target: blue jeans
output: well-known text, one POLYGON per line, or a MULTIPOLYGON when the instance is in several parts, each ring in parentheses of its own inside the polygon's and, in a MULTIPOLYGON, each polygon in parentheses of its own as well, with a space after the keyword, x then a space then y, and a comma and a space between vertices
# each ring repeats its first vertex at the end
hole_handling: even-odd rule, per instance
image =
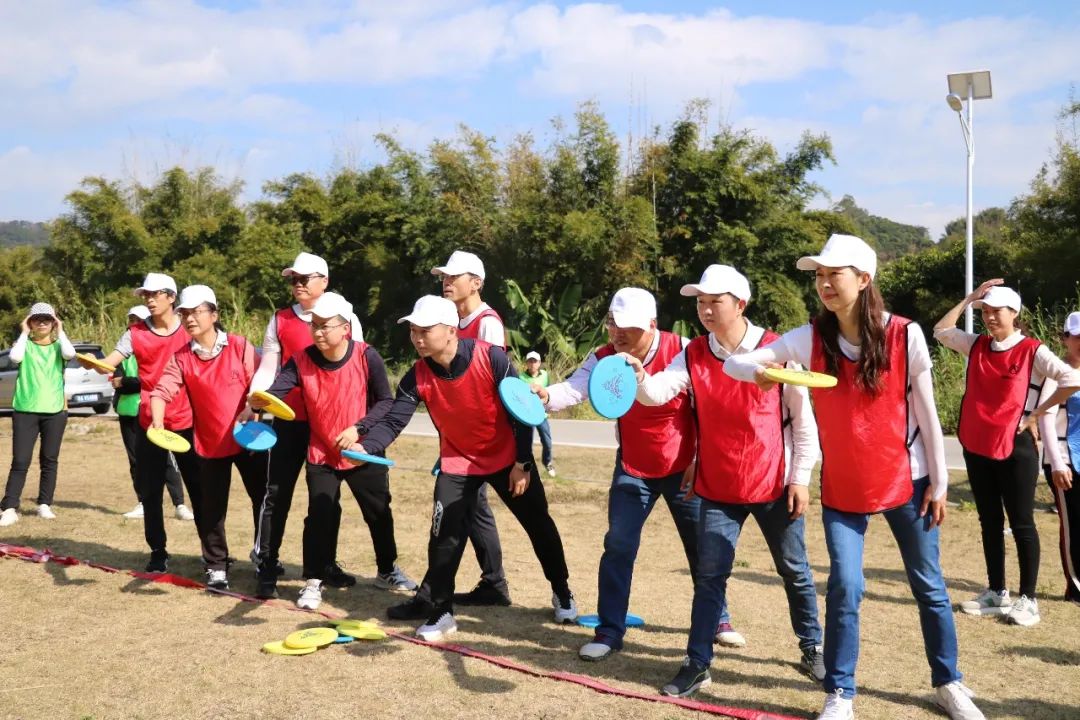
MULTIPOLYGON (((919 509, 930 478, 925 477, 914 482, 914 495, 908 503, 883 513, 899 548, 913 595, 917 601, 925 651, 931 670, 932 686, 937 687, 963 678, 957 667, 958 645, 952 609, 939 562, 939 528, 930 526, 930 513, 920 519, 919 509)), ((823 684, 826 694, 841 690, 844 698, 855 696, 855 672, 859 649, 859 606, 864 592, 863 558, 864 539, 871 515, 843 512, 823 507, 823 520, 830 561, 830 573, 827 586, 824 655, 826 674, 823 684)))
POLYGON ((622 469, 621 458, 617 455, 609 497, 608 517, 609 527, 604 540, 604 552, 600 560, 598 578, 598 613, 600 622, 595 634, 604 637, 608 644, 617 649, 622 647, 634 565, 640 544, 642 528, 658 499, 663 497, 675 522, 687 559, 692 579, 696 578, 698 564, 696 530, 700 501, 696 496, 688 499, 680 488, 682 472, 657 479, 642 479, 626 474, 622 469))
POLYGON ((540 425, 536 426, 539 436, 542 449, 542 464, 546 467, 552 463, 552 439, 549 421, 545 419, 540 425))
POLYGON ((814 582, 807 556, 804 534, 805 516, 790 520, 785 496, 773 502, 752 504, 725 504, 702 499, 698 527, 699 567, 693 600, 687 656, 707 666, 712 660, 714 635, 725 601, 727 582, 732 570, 737 542, 744 522, 751 514, 758 523, 769 548, 777 572, 783 580, 788 602, 791 625, 802 649, 807 649, 821 644, 822 631, 819 621, 814 582))

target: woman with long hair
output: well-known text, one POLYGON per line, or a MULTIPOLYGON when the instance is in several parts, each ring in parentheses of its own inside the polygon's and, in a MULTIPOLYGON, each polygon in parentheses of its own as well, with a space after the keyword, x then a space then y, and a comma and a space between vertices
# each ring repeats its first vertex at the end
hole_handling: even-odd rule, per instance
POLYGON ((826 600, 824 652, 826 699, 819 720, 854 719, 855 673, 859 649, 859 608, 864 590, 863 557, 865 535, 873 515, 883 515, 898 545, 919 615, 936 703, 954 719, 977 720, 984 717, 972 701, 957 666, 958 646, 954 620, 939 561, 939 528, 946 515, 947 476, 943 438, 934 403, 930 358, 924 335, 917 324, 887 312, 874 279, 878 263, 874 250, 856 236, 832 235, 819 255, 799 258, 797 268, 812 271, 822 308, 813 322, 790 331, 766 348, 728 358, 723 371, 739 380, 757 382, 764 390, 774 386, 763 374, 769 364, 792 362, 838 377, 836 387, 811 390, 822 453, 822 514, 830 563, 826 600))

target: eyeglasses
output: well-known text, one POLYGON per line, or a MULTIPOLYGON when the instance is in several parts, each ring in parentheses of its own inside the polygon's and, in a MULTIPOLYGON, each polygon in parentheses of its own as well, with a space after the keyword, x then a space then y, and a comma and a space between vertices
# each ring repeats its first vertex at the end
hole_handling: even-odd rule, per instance
POLYGON ((202 307, 192 309, 184 308, 179 311, 180 316, 185 318, 189 316, 198 316, 212 313, 213 311, 208 308, 202 307))
POLYGON ((295 274, 291 274, 288 279, 289 285, 294 285, 307 286, 311 279, 316 278, 322 278, 326 276, 319 274, 301 275, 295 274))
POLYGON ((35 324, 51 324, 54 320, 53 316, 42 315, 38 315, 30 318, 28 323, 35 324))
POLYGON ((167 290, 143 290, 139 292, 139 296, 145 299, 155 298, 162 295, 167 295, 172 294, 167 290))
POLYGON ((326 334, 329 330, 345 326, 349 323, 339 323, 335 324, 330 324, 318 325, 312 324, 311 327, 313 334, 326 334))

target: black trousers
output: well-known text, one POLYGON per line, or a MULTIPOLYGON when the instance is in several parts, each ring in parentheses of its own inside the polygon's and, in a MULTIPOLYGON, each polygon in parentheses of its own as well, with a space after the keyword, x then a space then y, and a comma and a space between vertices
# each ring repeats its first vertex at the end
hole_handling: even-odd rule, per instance
MULTIPOLYGON (((144 533, 146 541, 151 551, 165 551, 167 546, 167 537, 164 526, 162 502, 171 453, 147 440, 145 431, 140 425, 136 450, 136 470, 138 481, 138 494, 143 504, 144 516, 144 533)), ((201 516, 202 508, 202 499, 199 477, 198 461, 195 451, 173 455, 190 499, 197 529, 202 536, 201 516)), ((193 444, 193 432, 191 428, 175 431, 193 444)))
POLYGON ((268 466, 263 504, 261 509, 256 542, 261 565, 277 562, 297 480, 305 462, 310 434, 309 423, 302 421, 273 421, 273 427, 277 435, 277 442, 268 454, 268 466))
POLYGON ((534 551, 553 590, 565 590, 569 577, 561 537, 549 512, 545 491, 537 471, 534 466, 528 488, 521 496, 513 497, 508 488, 511 466, 491 475, 461 476, 440 472, 435 483, 431 532, 428 548, 428 569, 420 592, 431 600, 437 610, 452 612, 452 601, 456 575, 465 546, 467 518, 476 506, 479 488, 488 483, 510 510, 528 535, 534 551))
POLYGON ((1053 485, 1050 465, 1044 465, 1044 473, 1053 495, 1058 512, 1060 525, 1059 546, 1066 587, 1064 597, 1075 602, 1080 602, 1080 472, 1072 468, 1072 489, 1059 492, 1053 485))
POLYGON ((1034 439, 1029 431, 1015 438, 1014 449, 1008 458, 997 460, 964 451, 965 462, 979 517, 989 589, 1000 591, 1006 589, 1004 523, 1007 516, 1017 550, 1020 572, 1019 594, 1034 598, 1038 579, 1040 544, 1034 520, 1034 497, 1039 471, 1039 458, 1034 439))
POLYGON ((198 458, 202 496, 200 537, 204 564, 210 570, 227 570, 228 546, 225 530, 225 526, 233 467, 238 471, 251 502, 254 536, 258 531, 260 514, 266 489, 267 456, 265 452, 244 452, 224 458, 198 458))
POLYGON ((340 503, 341 485, 343 481, 348 485, 357 501, 370 534, 375 554, 378 574, 386 574, 393 571, 397 556, 388 472, 387 466, 371 464, 340 470, 324 465, 313 465, 309 463, 306 468, 309 500, 303 535, 303 574, 306 579, 324 579, 325 573, 335 560, 341 514, 340 503))
POLYGON ((34 448, 40 435, 39 467, 40 475, 38 498, 35 503, 49 505, 53 503, 56 484, 59 454, 67 419, 67 411, 49 414, 14 411, 12 417, 12 461, 0 510, 11 508, 18 509, 27 474, 33 455, 34 448))
MULTIPOLYGON (((118 416, 120 430, 129 465, 129 470, 134 491, 139 502, 143 502, 138 489, 136 453, 137 441, 140 430, 137 416, 118 416)), ((173 505, 176 506, 184 503, 184 496, 181 478, 174 458, 169 460, 166 467, 166 479, 165 483, 173 505)))

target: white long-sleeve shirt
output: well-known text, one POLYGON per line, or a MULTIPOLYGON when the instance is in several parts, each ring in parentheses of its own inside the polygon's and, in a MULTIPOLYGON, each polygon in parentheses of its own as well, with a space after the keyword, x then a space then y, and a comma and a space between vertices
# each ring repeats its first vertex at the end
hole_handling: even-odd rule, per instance
MULTIPOLYGON (((9 352, 9 358, 13 364, 20 364, 25 356, 26 346, 29 341, 29 335, 24 332, 17 339, 9 352)), ((59 330, 57 336, 57 340, 60 344, 61 354, 64 360, 69 360, 75 357, 76 352, 73 346, 63 330, 59 330)))
MULTIPOLYGON (((907 432, 912 480, 929 475, 935 500, 942 500, 947 493, 948 477, 944 448, 944 440, 935 405, 932 380, 932 363, 923 332, 918 324, 912 322, 908 327, 908 366, 909 390, 907 432)), ((738 380, 752 382, 757 369, 770 362, 782 363, 795 362, 806 367, 810 366, 813 332, 812 326, 808 324, 788 332, 768 347, 732 357, 724 366, 725 373, 738 380)), ((861 354, 861 348, 838 336, 840 351, 851 361, 857 361, 861 354)), ((888 313, 882 318, 887 321, 888 313)))
MULTIPOLYGON (((1072 466, 1070 452, 1065 441, 1068 421, 1064 404, 1050 407, 1047 412, 1038 419, 1040 435, 1043 442, 1043 452, 1042 461, 1044 465, 1050 465, 1052 470, 1066 473, 1072 466)), ((1052 378, 1047 378, 1038 399, 1040 405, 1052 395, 1059 387, 1058 383, 1052 378)))
MULTIPOLYGON (((595 351, 590 353, 582 365, 566 380, 548 387, 549 398, 546 408, 549 413, 558 412, 587 400, 589 379, 594 368, 599 361, 595 351)), ((643 361, 643 365, 648 365, 654 358, 659 346, 660 332, 656 331, 649 349, 643 361)), ((680 338, 683 349, 688 344, 689 340, 685 338, 680 338)))
MULTIPOLYGON (((820 455, 817 434, 817 428, 806 388, 784 385, 782 392, 786 478, 784 484, 809 485, 812 470, 820 455)), ((652 375, 646 375, 637 388, 637 401, 647 405, 663 405, 685 389, 692 391, 685 349, 662 371, 652 375)), ((734 354, 749 353, 760 344, 765 330, 747 322, 747 329, 734 354)), ((733 354, 725 349, 711 332, 708 339, 710 351, 726 365, 733 354)), ((695 412, 708 412, 708 408, 698 404, 695 412)), ((694 397, 695 404, 700 402, 694 397)))
MULTIPOLYGON (((253 377, 250 388, 252 392, 269 389, 281 366, 281 346, 277 331, 277 312, 271 318, 265 331, 260 364, 253 377)), ((363 334, 362 325, 354 312, 349 318, 352 339, 358 342, 363 342, 363 334)), ((306 323, 311 324, 311 313, 302 309, 300 304, 296 303, 291 306, 292 311, 306 323)))

